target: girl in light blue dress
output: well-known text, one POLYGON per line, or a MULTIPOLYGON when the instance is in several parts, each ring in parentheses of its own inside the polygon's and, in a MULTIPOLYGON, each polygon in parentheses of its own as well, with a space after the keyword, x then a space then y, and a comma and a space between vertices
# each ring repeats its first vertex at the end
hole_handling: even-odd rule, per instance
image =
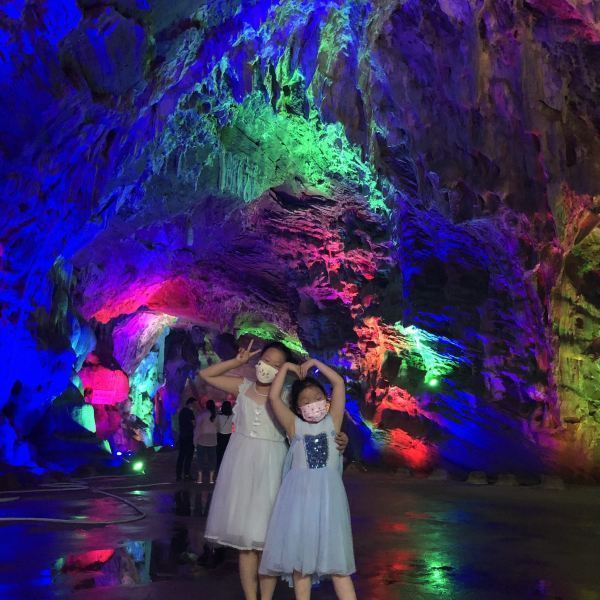
POLYGON ((284 477, 270 518, 259 572, 264 575, 281 576, 294 586, 296 599, 309 599, 312 584, 325 577, 332 578, 337 597, 344 600, 356 600, 353 583, 350 576, 355 570, 349 507, 342 479, 342 457, 336 449, 335 434, 340 430, 345 409, 345 386, 342 377, 329 367, 318 360, 311 359, 300 366, 286 362, 280 369, 269 391, 269 397, 275 416, 285 430, 291 443, 284 468, 284 477), (317 367, 332 385, 331 403, 328 403, 325 391, 319 382, 306 375, 312 367, 317 367), (299 378, 292 386, 289 409, 282 399, 283 383, 288 372, 294 372, 299 378))

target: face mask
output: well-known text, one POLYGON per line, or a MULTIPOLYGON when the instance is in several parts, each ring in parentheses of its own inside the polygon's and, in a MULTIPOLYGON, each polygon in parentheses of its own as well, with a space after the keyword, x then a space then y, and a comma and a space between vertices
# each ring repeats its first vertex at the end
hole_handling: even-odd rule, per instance
POLYGON ((327 413, 327 400, 321 400, 300 407, 301 414, 304 420, 311 423, 317 423, 325 417, 327 413))
POLYGON ((262 384, 268 384, 272 383, 278 373, 278 369, 260 360, 256 365, 256 376, 258 381, 262 384))

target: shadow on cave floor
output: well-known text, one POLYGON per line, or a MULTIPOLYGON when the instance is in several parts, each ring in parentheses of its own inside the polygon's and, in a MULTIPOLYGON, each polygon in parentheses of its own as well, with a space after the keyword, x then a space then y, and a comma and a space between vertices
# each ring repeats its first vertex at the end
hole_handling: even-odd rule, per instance
MULTIPOLYGON (((355 579, 359 598, 372 600, 445 598, 452 599, 539 598, 590 600, 600 599, 600 570, 598 566, 600 542, 600 496, 597 488, 581 486, 559 491, 530 487, 471 486, 465 483, 418 480, 388 474, 352 473, 345 476, 351 506, 358 573, 355 579)), ((115 479, 102 480, 104 490, 131 483, 132 488, 115 491, 147 513, 146 519, 123 525, 89 528, 67 525, 35 524, 11 524, 0 527, 0 598, 24 598, 149 599, 187 597, 206 599, 236 599, 242 597, 237 576, 237 558, 233 550, 203 557, 203 534, 211 487, 188 482, 171 483, 175 453, 158 454, 148 473, 133 480, 115 479), (151 487, 141 486, 162 481, 168 484, 151 487)), ((68 492, 2 501, 2 515, 43 516, 94 520, 120 519, 130 515, 132 509, 110 498, 68 492)), ((313 590, 315 600, 335 598, 330 583, 313 590)), ((280 583, 275 598, 290 599, 294 595, 280 583)))

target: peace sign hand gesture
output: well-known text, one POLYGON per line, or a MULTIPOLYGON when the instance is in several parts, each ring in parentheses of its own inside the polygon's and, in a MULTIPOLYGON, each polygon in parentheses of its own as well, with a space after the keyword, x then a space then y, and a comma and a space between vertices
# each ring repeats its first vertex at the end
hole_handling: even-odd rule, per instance
POLYGON ((236 357, 236 361, 241 365, 248 363, 251 357, 252 357, 260 352, 260 350, 258 350, 251 352, 254 340, 251 340, 247 348, 240 348, 236 357))

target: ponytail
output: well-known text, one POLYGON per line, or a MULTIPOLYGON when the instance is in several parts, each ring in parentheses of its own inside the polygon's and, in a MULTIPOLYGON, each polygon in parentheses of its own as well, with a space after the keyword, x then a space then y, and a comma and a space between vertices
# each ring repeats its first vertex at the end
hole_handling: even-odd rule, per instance
POLYGON ((215 420, 216 416, 216 406, 213 400, 208 400, 206 404, 206 408, 210 411, 211 415, 210 420, 212 422, 215 420))

